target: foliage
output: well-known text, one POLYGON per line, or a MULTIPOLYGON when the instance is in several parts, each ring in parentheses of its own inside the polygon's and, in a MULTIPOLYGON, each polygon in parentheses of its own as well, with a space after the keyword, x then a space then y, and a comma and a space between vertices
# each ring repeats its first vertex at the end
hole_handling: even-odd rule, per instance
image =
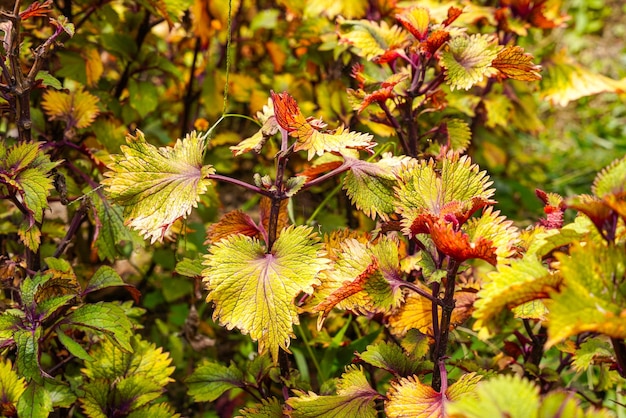
POLYGON ((560 2, 334 2, 166 1, 39 1, 2 7, 0 59, 0 281, 3 291, 0 301, 0 415, 7 416, 167 417, 176 416, 312 417, 611 416, 622 405, 626 362, 626 156, 597 168, 591 190, 539 190, 540 181, 523 171, 532 158, 520 152, 526 138, 543 131, 546 107, 624 93, 623 74, 602 75, 563 50, 544 46, 567 27, 560 2), (533 196, 546 218, 516 204, 516 195, 533 196))

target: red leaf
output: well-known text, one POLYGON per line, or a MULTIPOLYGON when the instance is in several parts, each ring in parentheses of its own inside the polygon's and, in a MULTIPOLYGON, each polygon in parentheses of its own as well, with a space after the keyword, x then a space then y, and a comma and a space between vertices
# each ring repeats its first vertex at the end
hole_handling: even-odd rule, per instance
POLYGON ((462 13, 462 9, 453 6, 448 9, 447 16, 447 18, 441 23, 444 27, 448 26, 454 22, 462 13))
POLYGON ((38 17, 45 16, 49 14, 51 10, 52 0, 47 0, 43 2, 35 2, 29 5, 29 7, 23 11, 19 13, 20 19, 25 20, 34 17, 38 17))
POLYGON ((471 242, 469 236, 465 233, 461 231, 455 231, 453 223, 439 220, 430 226, 430 234, 433 241, 438 249, 458 262, 462 262, 472 258, 479 258, 484 260, 493 265, 497 263, 496 249, 493 245, 492 241, 479 236, 475 241, 471 242))
POLYGON ((446 42, 450 39, 450 33, 445 30, 434 30, 430 35, 426 41, 420 45, 421 49, 429 56, 431 56, 446 42))

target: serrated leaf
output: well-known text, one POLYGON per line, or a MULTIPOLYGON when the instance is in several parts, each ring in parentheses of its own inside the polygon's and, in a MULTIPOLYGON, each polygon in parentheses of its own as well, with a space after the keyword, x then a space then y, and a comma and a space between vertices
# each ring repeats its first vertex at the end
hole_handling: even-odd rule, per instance
POLYGON ((266 253, 265 248, 258 240, 241 235, 231 236, 213 245, 204 263, 208 267, 203 271, 204 281, 209 292, 207 300, 215 305, 214 318, 230 329, 236 327, 259 343, 259 353, 269 350, 275 363, 280 349, 288 350, 290 339, 295 336, 291 325, 299 323, 297 310, 294 304, 295 297, 301 292, 313 293, 312 286, 320 283, 316 276, 327 265, 327 260, 320 256, 321 247, 317 236, 312 233, 312 229, 300 226, 284 229, 274 244, 270 253, 266 253))
POLYGON ((41 337, 42 329, 38 327, 34 330, 20 329, 15 331, 13 337, 17 347, 17 359, 16 364, 20 375, 25 377, 29 381, 41 382, 42 378, 39 360, 39 338, 41 337))
POLYGON ((4 411, 9 408, 15 409, 18 401, 26 388, 26 383, 24 378, 18 376, 16 372, 12 369, 12 365, 10 359, 2 359, 0 362, 0 399, 2 399, 2 407, 4 411), (8 404, 12 404, 11 408, 8 404))
POLYGON ((114 303, 102 302, 93 304, 82 305, 65 317, 61 322, 64 325, 75 327, 86 328, 106 335, 118 346, 124 350, 132 351, 130 341, 133 334, 130 322, 121 308, 114 303))
POLYGON ((397 174, 401 168, 403 163, 407 163, 407 158, 400 157, 396 157, 386 154, 382 159, 377 162, 373 163, 360 160, 354 160, 350 167, 350 171, 346 175, 344 179, 343 186, 348 196, 356 207, 361 210, 369 217, 374 218, 378 216, 383 220, 388 220, 390 214, 394 212, 396 207, 393 191, 394 186, 397 184, 397 174))
POLYGON ((494 40, 492 36, 475 34, 470 36, 463 34, 449 40, 447 45, 441 55, 439 63, 445 68, 446 81, 450 86, 451 90, 460 89, 467 90, 481 81, 486 76, 488 77, 496 71, 492 68, 492 62, 497 56, 501 48, 494 40))
POLYGON ((531 255, 517 260, 513 260, 510 265, 497 265, 497 271, 489 273, 489 279, 478 292, 478 299, 475 304, 476 309, 473 314, 476 319, 473 328, 479 330, 486 335, 494 331, 493 320, 503 309, 515 307, 527 302, 548 297, 549 291, 558 287, 562 279, 557 275, 552 274, 541 262, 537 257, 531 255))
POLYGON ((348 418, 374 418, 378 415, 375 406, 375 401, 381 398, 380 394, 369 385, 362 368, 350 364, 337 384, 337 395, 325 396, 320 396, 310 392, 297 397, 292 397, 287 400, 287 404, 293 409, 286 413, 293 418, 333 418, 337 417, 348 418))
POLYGON ((428 34, 430 19, 430 14, 427 8, 420 7, 413 7, 404 11, 400 14, 396 15, 396 19, 419 41, 421 42, 425 40, 428 34))
POLYGON ((402 48, 408 39, 408 34, 399 27, 395 25, 390 27, 384 19, 378 22, 369 20, 340 20, 339 31, 340 42, 350 44, 357 48, 357 53, 368 60, 373 60, 392 50, 402 48))
POLYGON ((582 372, 588 369, 594 362, 597 358, 610 358, 614 355, 612 346, 608 338, 598 337, 592 337, 583 342, 574 354, 572 365, 577 372, 582 372))
POLYGON ((542 79, 540 73, 541 66, 533 64, 533 56, 524 52, 524 48, 514 45, 506 47, 498 53, 492 64, 493 68, 498 69, 499 75, 506 78, 510 78, 523 81, 534 81, 542 79))
POLYGON ((603 198, 611 194, 621 196, 623 197, 626 193, 626 157, 613 161, 610 165, 599 172, 595 179, 592 187, 592 191, 595 196, 599 198, 603 198))
POLYGON ((274 107, 271 97, 270 97, 267 104, 263 106, 262 110, 257 113, 257 118, 262 124, 261 128, 252 136, 241 141, 238 145, 229 147, 235 156, 251 151, 259 153, 267 140, 278 132, 278 125, 275 117, 274 116, 274 107))
POLYGON ((128 414, 127 418, 179 418, 180 414, 174 412, 171 406, 166 403, 161 403, 157 404, 151 404, 135 410, 128 414))
POLYGON ((546 229, 542 227, 538 227, 533 230, 531 235, 524 239, 526 248, 526 255, 534 255, 540 258, 554 250, 584 237, 594 228, 591 222, 584 216, 577 216, 573 222, 566 225, 559 229, 546 229))
POLYGON ((299 176, 290 177, 285 183, 285 195, 288 197, 292 197, 300 191, 307 181, 307 176, 297 175, 299 176))
POLYGON ((555 254, 559 263, 558 268, 563 279, 561 292, 551 292, 551 300, 546 302, 549 310, 548 333, 548 340, 546 344, 549 347, 570 336, 589 331, 604 334, 614 338, 622 339, 626 338, 626 297, 620 289, 624 285, 615 278, 623 278, 626 273, 626 250, 623 245, 609 246, 602 242, 589 241, 583 244, 575 242, 572 246, 568 255, 561 253, 555 254))
POLYGON ((94 217, 93 221, 97 230, 96 238, 92 245, 97 249, 98 255, 101 259, 105 259, 113 261, 122 254, 121 248, 124 244, 138 241, 124 224, 123 210, 121 206, 111 204, 108 200, 101 197, 98 193, 94 193, 91 197, 91 202, 95 210, 97 217, 90 210, 89 215, 94 217))
POLYGON ((30 382, 24 393, 22 395, 17 405, 18 415, 21 418, 47 418, 53 410, 52 400, 49 393, 45 388, 45 387, 35 382, 30 382))
POLYGON ((14 332, 19 328, 21 323, 25 316, 25 314, 23 311, 15 309, 8 309, 0 314, 0 346, 6 346, 12 340, 14 336, 14 332))
POLYGON ((18 231, 18 235, 21 241, 26 247, 35 252, 37 252, 41 243, 41 229, 35 224, 31 226, 28 219, 24 219, 24 220, 19 226, 18 231))
POLYGON ((121 146, 123 155, 112 155, 114 162, 108 167, 112 170, 104 174, 109 177, 102 182, 114 200, 124 207, 124 213, 126 224, 137 230, 153 243, 166 237, 172 231, 172 226, 176 220, 186 217, 197 204, 200 195, 206 192, 211 183, 208 177, 215 172, 211 165, 202 166, 203 151, 205 146, 205 137, 199 137, 195 131, 188 135, 182 140, 178 140, 174 146, 157 148, 147 143, 142 132, 137 131, 137 136, 127 135, 127 146, 121 146))
POLYGON ((240 388, 244 386, 244 377, 242 372, 233 364, 227 367, 216 362, 208 361, 196 368, 190 376, 185 379, 188 388, 188 394, 193 398, 195 402, 213 402, 219 397, 227 391, 236 388, 240 388))
POLYGON ((363 361, 378 368, 386 370, 392 373, 396 376, 403 377, 418 373, 422 368, 422 362, 417 360, 411 355, 407 355, 401 347, 394 343, 390 342, 382 342, 374 345, 369 345, 365 351, 357 356, 363 361))
POLYGON ((162 394, 165 385, 173 381, 170 377, 174 370, 168 353, 164 353, 160 348, 135 336, 132 340, 132 347, 130 351, 123 351, 109 340, 104 340, 89 353, 99 361, 87 362, 81 371, 85 382, 81 388, 86 393, 80 400, 84 412, 91 417, 104 417, 112 415, 116 415, 116 411, 123 411, 124 415, 136 412, 141 416, 147 405, 162 394))
POLYGON ((304 116, 298 106, 294 98, 287 93, 282 93, 278 94, 271 92, 276 120, 279 126, 287 131, 291 136, 297 139, 294 147, 294 151, 299 151, 304 150, 308 152, 308 160, 311 160, 316 154, 320 156, 327 152, 340 152, 347 149, 351 149, 364 150, 369 152, 377 144, 372 141, 373 135, 350 131, 346 131, 342 125, 333 132, 328 132, 320 130, 321 128, 311 125, 304 116))
POLYGON ((139 299, 141 294, 136 287, 126 283, 123 280, 113 268, 106 266, 101 266, 94 274, 83 291, 83 295, 96 291, 111 287, 124 287, 130 294, 135 302, 139 304, 139 299))
POLYGON ((477 384, 482 376, 471 373, 463 376, 446 390, 445 394, 436 391, 431 387, 420 382, 417 376, 410 376, 407 378, 403 378, 396 382, 392 382, 392 386, 387 395, 388 400, 385 403, 385 412, 389 418, 411 417, 416 418, 448 418, 447 409, 449 402, 471 398, 470 394, 474 391, 477 384))
POLYGON ((283 418, 284 414, 283 411, 282 406, 276 398, 272 397, 272 398, 265 400, 265 399, 259 404, 255 404, 254 406, 246 407, 239 411, 241 415, 237 417, 246 418, 283 418))
POLYGON ((626 91, 626 79, 617 81, 591 71, 581 66, 565 55, 564 51, 558 54, 555 54, 549 62, 545 64, 543 78, 541 84, 541 95, 542 99, 564 107, 570 102, 584 97, 606 92, 620 93, 626 91))
POLYGON ((251 237, 259 237, 261 231, 252 218, 247 214, 240 210, 233 210, 223 215, 218 222, 214 223, 208 228, 206 244, 213 244, 230 236, 239 234, 251 237))
POLYGON ((488 207, 479 218, 470 218, 467 223, 457 230, 455 223, 440 219, 429 224, 431 238, 439 250, 459 262, 474 258, 482 259, 494 265, 502 262, 513 254, 513 248, 517 243, 519 234, 512 221, 508 221, 505 217, 499 216, 499 211, 492 211, 492 207, 488 207))
POLYGON ((92 124, 100 112, 98 105, 99 99, 90 93, 83 90, 83 87, 69 93, 62 91, 48 90, 43 94, 41 105, 48 116, 51 120, 60 120, 64 121, 68 129, 73 128, 85 128, 92 124))
POLYGON ((525 418, 535 417, 540 404, 539 389, 534 384, 527 380, 514 375, 499 375, 494 378, 479 383, 473 392, 473 396, 467 396, 447 405, 447 412, 450 418, 462 417, 471 418, 496 417, 525 418))
POLYGON ((484 171, 479 171, 479 167, 466 156, 451 155, 445 158, 440 171, 433 160, 428 161, 413 162, 399 172, 399 183, 395 190, 397 198, 397 212, 401 214, 403 230, 405 234, 413 236, 420 233, 429 233, 428 225, 437 219, 443 219, 461 226, 468 220, 471 215, 479 209, 496 202, 489 199, 494 194, 494 189, 487 189, 492 183, 484 171))

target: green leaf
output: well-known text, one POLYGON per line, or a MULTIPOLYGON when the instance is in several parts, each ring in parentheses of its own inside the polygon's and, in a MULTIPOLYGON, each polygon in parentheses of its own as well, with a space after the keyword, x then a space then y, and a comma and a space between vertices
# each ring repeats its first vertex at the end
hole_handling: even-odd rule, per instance
POLYGON ((188 259, 190 258, 184 258, 176 264, 175 272, 183 276, 192 278, 196 277, 200 277, 204 268, 202 265, 202 259, 200 258, 188 259))
POLYGON ((381 160, 375 163, 359 160, 350 160, 350 170, 346 175, 343 183, 343 187, 354 205, 368 216, 375 219, 377 215, 383 220, 388 220, 390 214, 394 213, 396 206, 393 191, 394 186, 398 183, 396 175, 401 168, 403 163, 408 162, 408 157, 395 157, 390 154, 385 154, 381 160))
POLYGON ((8 341, 13 340, 14 333, 20 326, 25 317, 25 313, 23 311, 15 309, 8 309, 0 314, 0 345, 5 346, 8 341))
POLYGON ((467 396, 455 402, 448 404, 446 412, 452 416, 461 416, 469 418, 497 417, 522 418, 537 418, 537 411, 540 405, 539 388, 529 381, 514 375, 499 375, 489 380, 479 383, 474 392, 475 396, 467 396))
POLYGON ((489 199, 494 194, 494 189, 487 188, 492 184, 485 171, 479 171, 479 167, 466 156, 451 155, 444 159, 441 169, 437 168, 434 161, 414 161, 408 165, 399 173, 400 181, 396 189, 398 211, 402 217, 403 232, 408 235, 413 235, 430 232, 427 225, 437 218, 460 225, 464 224, 476 210, 496 202, 489 199))
POLYGON ((12 365, 10 359, 2 359, 0 362, 0 399, 2 399, 2 407, 7 408, 6 404, 9 403, 15 406, 26 388, 26 383, 24 378, 18 376, 16 372, 12 369, 12 365))
POLYGON ((48 394, 51 400, 53 407, 69 408, 73 405, 77 398, 77 397, 73 392, 69 385, 60 383, 59 381, 48 378, 44 380, 44 387, 48 394))
POLYGON ((242 418, 283 418, 284 416, 282 406, 276 398, 273 397, 267 400, 264 399, 260 404, 256 404, 249 407, 243 408, 240 412, 242 418))
POLYGON ((572 246, 569 254, 558 253, 556 257, 559 262, 558 268, 563 279, 563 285, 560 292, 551 292, 551 300, 546 302, 549 312, 547 347, 551 346, 570 336, 585 332, 596 332, 620 339, 626 338, 626 324, 624 320, 626 313, 626 296, 624 281, 616 281, 616 278, 623 278, 626 273, 626 249, 623 244, 609 246, 604 242, 591 241, 584 243, 575 242, 572 246))
POLYGON ((57 337, 61 343, 71 354, 80 359, 86 361, 92 361, 94 360, 80 344, 69 336, 65 334, 64 329, 72 329, 68 327, 60 327, 57 331, 57 337))
POLYGON ((626 157, 614 161, 607 167, 602 170, 596 177, 592 187, 592 191, 595 196, 601 198, 611 194, 618 195, 623 195, 626 191, 626 157))
POLYGON ((92 276, 82 294, 87 294, 92 292, 111 287, 124 287, 131 295, 137 304, 141 295, 141 294, 137 288, 124 282, 117 272, 113 268, 106 266, 101 266, 92 276))
POLYGON ((98 333, 102 333, 109 337, 118 346, 124 350, 128 351, 132 351, 130 341, 133 334, 130 322, 121 308, 114 303, 102 302, 94 304, 88 304, 79 307, 63 319, 61 323, 75 327, 90 329, 98 333))
MULTIPOLYGON (((91 201, 96 211, 98 219, 93 221, 95 225, 99 227, 99 232, 96 239, 93 244, 97 249, 99 258, 114 261, 118 256, 122 255, 121 246, 127 243, 132 243, 136 241, 131 232, 124 224, 124 220, 122 208, 117 205, 112 205, 107 199, 103 199, 98 193, 94 193, 91 197, 91 201)), ((91 210, 89 216, 93 216, 91 210)))
POLYGON ((443 51, 439 62, 446 70, 446 81, 450 86, 451 90, 460 89, 467 90, 481 81, 485 76, 489 76, 496 73, 496 70, 492 68, 492 63, 495 58, 502 47, 496 43, 492 36, 476 34, 470 36, 463 34, 449 40, 443 51))
POLYGON ((56 89, 60 91, 63 87, 61 83, 57 78, 53 76, 47 71, 39 71, 36 77, 36 81, 40 81, 43 87, 51 87, 56 89))
POLYGON ((287 400, 287 404, 294 409, 290 413, 291 418, 333 418, 337 417, 348 418, 374 418, 378 415, 375 406, 375 401, 382 398, 380 394, 370 386, 364 374, 363 369, 354 365, 349 365, 337 384, 337 395, 327 396, 320 396, 312 392, 296 397, 292 397, 287 400))
POLYGON ((53 410, 52 400, 49 392, 45 388, 45 387, 35 382, 31 382, 22 395, 17 406, 19 418, 47 418, 53 410))
POLYGON ((512 261, 510 265, 497 265, 497 271, 489 273, 489 280, 485 283, 478 293, 473 315, 476 319, 473 328, 480 331, 482 335, 486 336, 495 331, 495 318, 502 310, 512 308, 533 300, 547 298, 549 290, 555 289, 561 282, 561 278, 557 275, 552 274, 536 257, 531 255, 512 261))
POLYGON ((127 418, 179 418, 180 414, 174 412, 171 406, 165 403, 160 403, 158 404, 153 404, 145 406, 132 412, 128 414, 127 418))
POLYGON ((41 315, 41 321, 48 319, 52 315, 59 309, 67 305, 69 301, 75 298, 76 295, 70 294, 68 295, 64 295, 48 298, 44 300, 37 304, 36 312, 41 315))
POLYGON ((582 372, 588 369, 593 364, 594 360, 601 358, 611 358, 613 355, 613 350, 610 341, 605 337, 593 337, 588 339, 580 345, 580 348, 576 350, 572 364, 574 369, 578 372, 582 372))
POLYGON ((104 174, 109 177, 102 182, 114 200, 123 206, 126 223, 154 242, 162 239, 169 234, 175 221, 188 215, 211 184, 209 176, 215 172, 212 166, 202 166, 203 151, 205 146, 205 137, 199 137, 195 131, 180 140, 172 147, 157 148, 147 143, 142 132, 138 131, 136 137, 129 135, 127 139, 128 146, 122 146, 123 155, 113 155, 114 163, 110 165, 111 171, 104 174))
POLYGON ((444 418, 448 416, 447 412, 447 408, 451 401, 473 398, 468 395, 473 392, 481 376, 474 373, 470 373, 463 376, 446 390, 445 394, 436 391, 428 385, 423 384, 418 380, 417 376, 411 376, 403 378, 396 382, 392 382, 392 386, 387 395, 387 400, 385 403, 385 412, 389 418, 411 417, 420 418, 444 418))
POLYGON ((365 362, 378 368, 386 370, 397 376, 406 376, 418 373, 422 368, 421 362, 404 352, 402 348, 396 344, 391 342, 383 342, 368 346, 366 351, 358 355, 365 362))
POLYGON ((39 326, 33 331, 24 329, 20 329, 15 332, 13 337, 17 347, 17 359, 16 363, 19 373, 29 381, 41 382, 42 380, 41 370, 39 360, 39 338, 41 338, 42 330, 39 326))
POLYGON ((215 362, 207 361, 195 369, 190 376, 185 379, 185 382, 189 388, 188 393, 197 402, 215 401, 219 397, 227 391, 236 388, 244 387, 243 374, 234 363, 227 367, 215 362))
POLYGON ((140 117, 144 118, 158 107, 159 99, 159 93, 155 84, 151 82, 136 81, 131 79, 128 85, 129 91, 130 105, 138 112, 140 117))
POLYGON ((228 328, 238 327, 243 334, 249 334, 253 340, 259 341, 259 353, 269 350, 274 361, 277 361, 279 348, 288 350, 291 337, 295 337, 291 325, 299 323, 298 315, 294 300, 300 292, 313 293, 313 285, 320 283, 316 275, 326 267, 327 260, 319 255, 321 248, 317 235, 312 233, 312 228, 299 226, 284 229, 276 241, 270 253, 266 254, 264 247, 258 240, 242 235, 234 235, 221 240, 211 247, 204 263, 207 267, 203 272, 204 280, 209 294, 206 302, 213 302, 215 306, 213 317, 228 328))
POLYGON ((87 363, 82 371, 85 381, 81 388, 85 392, 85 396, 80 398, 84 410, 88 416, 93 417, 116 415, 117 411, 127 414, 137 411, 141 411, 147 404, 162 395, 165 385, 173 381, 170 377, 175 368, 170 366, 171 358, 159 348, 152 344, 142 340, 135 336, 132 340, 132 352, 123 351, 109 340, 105 340, 90 352, 90 356, 98 360, 87 363))
POLYGON ((339 20, 340 42, 347 43, 352 45, 357 48, 357 54, 369 60, 379 57, 387 51, 403 47, 408 40, 408 34, 402 28, 395 25, 390 27, 384 20, 378 22, 367 20, 339 20))

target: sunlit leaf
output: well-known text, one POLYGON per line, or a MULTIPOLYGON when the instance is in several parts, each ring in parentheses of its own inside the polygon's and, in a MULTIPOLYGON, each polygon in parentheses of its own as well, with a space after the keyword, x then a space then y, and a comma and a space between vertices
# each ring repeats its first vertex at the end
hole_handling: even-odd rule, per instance
POLYGON ((455 401, 472 398, 471 394, 475 391, 475 387, 482 377, 474 373, 470 373, 462 376, 458 381, 453 384, 443 393, 438 392, 428 385, 423 384, 418 380, 417 376, 410 376, 393 383, 387 395, 388 399, 385 403, 385 411, 388 417, 393 418, 407 417, 422 418, 444 418, 448 417, 447 410, 449 403, 455 401))
POLYGON ((0 410, 10 416, 15 416, 17 403, 26 388, 26 383, 24 377, 19 377, 17 373, 12 369, 12 365, 10 359, 2 359, 0 362, 0 399, 3 399, 0 403, 0 410))
POLYGON ((82 55, 85 60, 85 66, 87 86, 92 87, 96 85, 100 79, 104 71, 104 65, 101 57, 99 51, 95 48, 89 48, 82 52, 82 55))
POLYGON ((626 297, 623 291, 623 280, 619 282, 626 274, 626 251, 624 246, 609 246, 604 242, 597 243, 592 241, 583 244, 574 243, 571 248, 569 254, 557 253, 558 267, 563 280, 563 285, 559 292, 551 292, 551 300, 546 302, 549 310, 548 337, 547 346, 551 346, 570 336, 585 332, 596 332, 620 339, 626 338, 626 297))
POLYGON ((273 397, 268 400, 262 400, 261 404, 256 404, 253 406, 243 408, 240 412, 242 418, 281 418, 284 416, 282 406, 276 398, 273 397))
POLYGON ((403 47, 408 40, 409 35, 396 25, 390 26, 383 20, 378 22, 367 20, 342 20, 339 25, 340 35, 340 42, 347 43, 357 48, 357 53, 361 56, 369 60, 382 56, 388 51, 403 47))
POLYGON ((307 2, 306 1, 305 16, 310 17, 319 17, 321 14, 333 20, 336 16, 341 16, 348 19, 364 18, 367 10, 367 4, 363 2, 356 2, 352 0, 319 0, 321 1, 307 2))
POLYGON ((295 297, 301 292, 313 293, 313 285, 320 283, 316 275, 327 265, 327 260, 320 256, 321 246, 311 228, 301 227, 290 227, 282 232, 274 244, 270 253, 266 253, 264 246, 258 240, 242 235, 229 236, 213 245, 204 263, 207 267, 203 272, 204 279, 208 292, 207 302, 211 302, 215 305, 214 318, 229 329, 236 327, 259 343, 259 352, 269 351, 277 362, 279 349, 289 350, 290 338, 295 337, 291 325, 299 323, 297 310, 294 304, 295 297))
POLYGON ((186 217, 197 204, 201 194, 205 193, 211 184, 209 177, 215 170, 209 165, 202 165, 203 152, 205 145, 205 137, 199 137, 195 131, 188 135, 182 140, 178 140, 174 146, 158 148, 146 142, 142 131, 137 131, 137 136, 127 135, 127 146, 122 146, 123 155, 113 155, 113 163, 109 165, 110 171, 104 174, 108 177, 102 182, 113 199, 123 207, 126 223, 154 242, 162 239, 170 233, 175 220, 186 217))
POLYGON ((612 346, 608 338, 600 336, 601 337, 595 337, 589 338, 583 342, 574 354, 572 366, 578 372, 582 372, 588 369, 594 362, 594 360, 603 359, 609 359, 614 355, 612 346))
POLYGON ((492 67, 492 62, 497 56, 501 48, 490 35, 469 35, 454 36, 448 43, 440 57, 440 63, 446 70, 446 81, 452 90, 459 89, 467 90, 487 77, 491 76, 495 71, 492 67))
POLYGON ((440 251, 460 262, 474 258, 480 258, 494 265, 499 261, 502 261, 513 253, 512 247, 517 243, 518 232, 512 225, 512 221, 507 221, 505 217, 499 215, 499 211, 493 212, 489 206, 480 218, 471 218, 460 230, 455 230, 455 223, 440 219, 429 224, 431 238, 440 251))
POLYGON ((569 102, 577 100, 584 97, 606 92, 620 93, 626 91, 626 79, 618 81, 593 72, 576 63, 562 52, 552 57, 552 59, 544 65, 544 72, 541 87, 541 95, 543 99, 562 106, 566 106, 569 102))
POLYGON ((38 418, 47 418, 53 410, 52 400, 50 394, 43 385, 36 382, 30 382, 18 402, 17 407, 18 415, 19 417, 38 418))
POLYGON ((539 388, 529 381, 514 375, 499 375, 494 378, 477 384, 471 396, 464 397, 447 405, 447 413, 450 418, 464 417, 469 418, 499 417, 520 418, 535 417, 540 404, 539 388))
POLYGON ((383 220, 388 220, 390 215, 395 211, 396 207, 393 192, 393 188, 397 183, 397 174, 401 168, 403 163, 408 162, 408 157, 394 157, 389 154, 385 154, 382 159, 376 162, 370 162, 359 160, 354 160, 350 167, 350 171, 345 175, 343 186, 348 196, 356 207, 361 210, 368 216, 372 218, 380 217, 383 220))
POLYGON ((233 153, 233 155, 238 156, 249 151, 253 151, 259 153, 267 140, 278 132, 278 125, 274 116, 274 108, 271 96, 268 100, 268 104, 264 105, 262 111, 257 112, 257 118, 262 125, 262 127, 252 136, 245 139, 235 146, 231 146, 230 149, 233 153))
POLYGON ((444 160, 440 171, 433 160, 416 162, 412 163, 400 172, 400 183, 395 189, 398 200, 398 206, 396 210, 402 215, 403 232, 408 235, 413 235, 429 232, 427 225, 437 219, 444 219, 459 226, 464 224, 476 210, 496 202, 489 199, 494 194, 494 189, 487 189, 492 184, 484 171, 479 171, 479 167, 471 162, 468 157, 449 156, 444 160))
POLYGON ((244 386, 244 377, 242 372, 233 364, 227 367, 216 362, 208 361, 196 368, 192 374, 185 379, 185 382, 189 388, 188 393, 197 402, 215 401, 220 396, 228 390, 236 388, 240 388, 244 386))
POLYGON ((369 385, 362 368, 350 364, 337 384, 337 395, 321 396, 311 392, 297 397, 290 397, 286 403, 293 409, 287 412, 289 417, 298 418, 333 418, 337 417, 348 418, 375 418, 377 414, 375 406, 375 401, 383 397, 369 385))
POLYGON ((428 9, 421 7, 413 7, 396 16, 400 23, 420 42, 425 40, 429 30, 430 16, 428 9))
POLYGON ((173 381, 170 377, 174 370, 168 353, 164 353, 161 348, 142 340, 138 336, 131 339, 132 349, 128 351, 124 351, 107 340, 96 346, 89 354, 98 361, 87 362, 82 370, 84 382, 81 388, 85 394, 80 400, 84 412, 91 417, 104 417, 112 415, 112 411, 123 411, 125 415, 135 411, 138 412, 160 396, 164 390, 165 385, 173 381))
POLYGON ((558 287, 562 279, 557 275, 552 274, 541 262, 536 256, 525 256, 524 258, 511 261, 510 265, 497 265, 497 271, 489 273, 489 278, 478 293, 478 299, 475 304, 475 309, 473 316, 477 319, 473 327, 488 335, 495 328, 491 325, 496 316, 504 309, 511 308, 536 299, 543 299, 548 297, 550 291, 558 287))
POLYGON ((240 234, 251 237, 257 237, 260 233, 259 228, 250 216, 239 210, 235 210, 227 213, 217 222, 212 224, 207 231, 207 244, 212 244, 230 236, 236 234, 240 234))
POLYGON ((310 124, 301 112, 295 100, 287 93, 283 93, 277 94, 272 91, 272 98, 274 105, 274 110, 277 123, 288 132, 290 136, 296 138, 296 143, 294 147, 294 151, 306 150, 308 153, 308 159, 311 160, 316 154, 320 156, 327 152, 339 152, 346 149, 352 149, 365 150, 369 152, 377 144, 372 141, 373 135, 345 130, 342 125, 333 132, 323 131, 310 124))
POLYGON ((539 73, 541 66, 533 64, 533 56, 524 52, 523 48, 519 46, 507 46, 497 54, 496 58, 492 61, 492 67, 499 71, 499 75, 506 78, 510 78, 523 81, 533 81, 542 79, 539 73))
POLYGON ((420 361, 405 352, 401 347, 394 343, 390 342, 384 342, 368 346, 366 350, 357 356, 365 362, 378 368, 386 370, 392 373, 396 376, 403 377, 417 373, 421 370, 423 366, 420 361))
POLYGON ((48 90, 44 93, 41 104, 42 107, 51 120, 63 120, 68 128, 85 128, 92 124, 99 113, 98 103, 100 99, 81 88, 69 93, 62 91, 48 90))
POLYGON ((593 194, 597 197, 602 198, 610 194, 621 196, 626 195, 626 157, 613 161, 607 168, 606 166, 596 177, 593 184, 592 189, 593 194))

